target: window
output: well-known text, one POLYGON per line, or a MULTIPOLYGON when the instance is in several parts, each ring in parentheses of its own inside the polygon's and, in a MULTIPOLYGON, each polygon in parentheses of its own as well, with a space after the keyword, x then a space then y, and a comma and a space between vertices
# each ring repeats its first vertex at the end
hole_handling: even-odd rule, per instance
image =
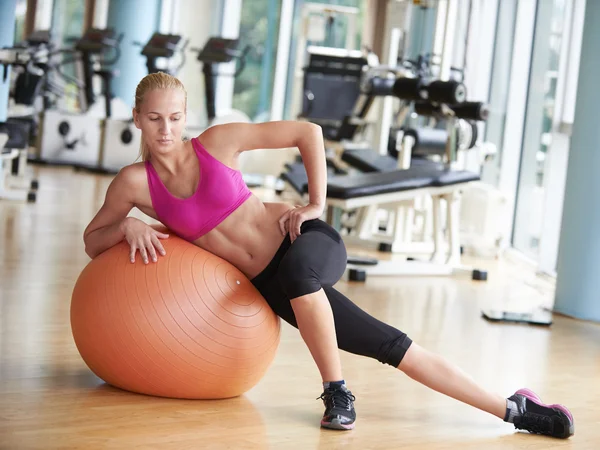
POLYGON ((280 0, 243 0, 239 34, 241 47, 249 45, 250 50, 246 57, 246 67, 236 79, 234 86, 233 107, 245 113, 255 122, 268 121, 270 117, 272 90, 274 79, 277 50, 281 4, 280 0))
MULTIPOLYGON (((53 5, 51 30, 53 38, 57 48, 69 48, 73 46, 73 39, 81 37, 83 33, 86 2, 78 0, 55 0, 53 5)), ((60 85, 65 85, 64 90, 65 94, 62 99, 65 103, 59 106, 68 110, 78 110, 78 99, 77 95, 79 91, 77 85, 73 82, 65 81, 65 78, 53 72, 52 79, 60 85)), ((79 78, 75 64, 71 62, 60 67, 60 72, 68 78, 77 79, 79 78)), ((64 55, 63 60, 73 61, 72 55, 64 55)))
POLYGON ((23 41, 26 36, 24 36, 24 32, 25 22, 27 7, 27 0, 17 0, 16 6, 15 17, 15 25, 14 42, 17 43, 23 41))
POLYGON ((483 175, 484 182, 494 185, 498 185, 500 176, 499 171, 502 160, 502 151, 504 143, 504 135, 506 119, 512 60, 517 9, 517 0, 502 0, 499 4, 498 18, 495 39, 496 44, 492 66, 492 79, 489 98, 489 117, 486 123, 486 130, 485 141, 495 144, 498 152, 493 162, 485 167, 483 175))
POLYGON ((536 26, 531 70, 520 168, 513 242, 514 247, 531 257, 538 260, 544 213, 543 208, 546 185, 545 170, 548 151, 552 143, 552 127, 556 102, 557 85, 564 27, 564 19, 567 0, 539 1, 536 19, 536 26))

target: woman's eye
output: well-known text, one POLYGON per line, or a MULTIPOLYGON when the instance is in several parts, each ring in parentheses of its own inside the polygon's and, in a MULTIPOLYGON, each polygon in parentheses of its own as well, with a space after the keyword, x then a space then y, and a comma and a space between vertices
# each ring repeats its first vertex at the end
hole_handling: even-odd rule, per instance
POLYGON ((179 121, 181 119, 179 118, 174 118, 171 120, 175 121, 179 121))
POLYGON ((157 121, 160 119, 156 118, 150 118, 151 121, 157 121))

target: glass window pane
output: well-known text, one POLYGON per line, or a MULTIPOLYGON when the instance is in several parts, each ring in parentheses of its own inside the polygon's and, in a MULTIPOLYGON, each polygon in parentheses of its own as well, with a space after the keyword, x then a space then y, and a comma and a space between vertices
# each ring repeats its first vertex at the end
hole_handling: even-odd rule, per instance
MULTIPOLYGON (((77 38, 81 37, 83 33, 86 2, 81 0, 55 0, 53 5, 51 30, 53 39, 57 48, 73 48, 73 38, 77 38)), ((65 103, 59 106, 68 110, 78 110, 78 89, 75 83, 70 82, 56 73, 52 73, 50 77, 52 82, 64 87, 64 97, 60 100, 65 103)), ((76 66, 73 62, 60 66, 60 72, 73 79, 79 78, 76 66)), ((59 56, 63 61, 73 61, 72 55, 59 56)))
POLYGON ((233 108, 244 112, 255 122, 268 121, 270 117, 272 90, 274 78, 279 30, 279 22, 281 9, 280 0, 244 0, 242 6, 241 20, 239 34, 241 45, 248 45, 252 48, 247 55, 245 68, 235 80, 233 102, 233 108))
POLYGON ((545 178, 544 173, 547 152, 551 146, 554 111, 556 92, 565 9, 565 0, 555 0, 539 3, 537 12, 535 38, 527 104, 527 112, 522 150, 513 241, 514 247, 536 260, 539 256, 539 247, 542 228, 545 178))
POLYGON ((515 27, 517 12, 517 0, 504 0, 499 3, 498 18, 495 37, 496 46, 494 52, 489 101, 489 117, 486 123, 486 130, 485 141, 495 144, 498 152, 492 162, 484 167, 482 177, 485 182, 497 186, 499 182, 506 117, 513 53, 515 27))
POLYGON ((27 6, 27 0, 17 0, 16 8, 15 21, 15 25, 14 42, 17 43, 21 42, 25 38, 24 33, 25 20, 26 16, 27 6))

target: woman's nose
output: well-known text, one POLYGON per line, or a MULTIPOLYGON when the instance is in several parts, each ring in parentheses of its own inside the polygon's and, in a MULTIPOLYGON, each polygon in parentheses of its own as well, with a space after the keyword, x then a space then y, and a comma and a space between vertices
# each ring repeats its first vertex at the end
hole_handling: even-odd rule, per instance
POLYGON ((161 128, 160 126, 159 132, 163 134, 168 134, 170 131, 170 124, 167 122, 169 121, 162 121, 161 124, 161 128))

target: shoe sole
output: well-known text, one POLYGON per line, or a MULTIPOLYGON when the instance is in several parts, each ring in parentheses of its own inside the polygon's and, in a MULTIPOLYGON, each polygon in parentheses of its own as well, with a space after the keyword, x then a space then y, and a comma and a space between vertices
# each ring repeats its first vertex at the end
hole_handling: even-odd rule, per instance
POLYGON ((327 422, 321 421, 321 427, 329 429, 340 430, 350 430, 354 429, 355 425, 354 423, 350 424, 343 424, 339 421, 338 420, 334 420, 330 422, 327 422))
POLYGON ((574 434, 574 421, 573 416, 569 410, 565 406, 557 404, 553 404, 549 405, 543 403, 538 395, 529 389, 525 388, 519 390, 514 393, 523 396, 540 406, 560 411, 566 416, 569 421, 569 434, 572 435, 574 434))

